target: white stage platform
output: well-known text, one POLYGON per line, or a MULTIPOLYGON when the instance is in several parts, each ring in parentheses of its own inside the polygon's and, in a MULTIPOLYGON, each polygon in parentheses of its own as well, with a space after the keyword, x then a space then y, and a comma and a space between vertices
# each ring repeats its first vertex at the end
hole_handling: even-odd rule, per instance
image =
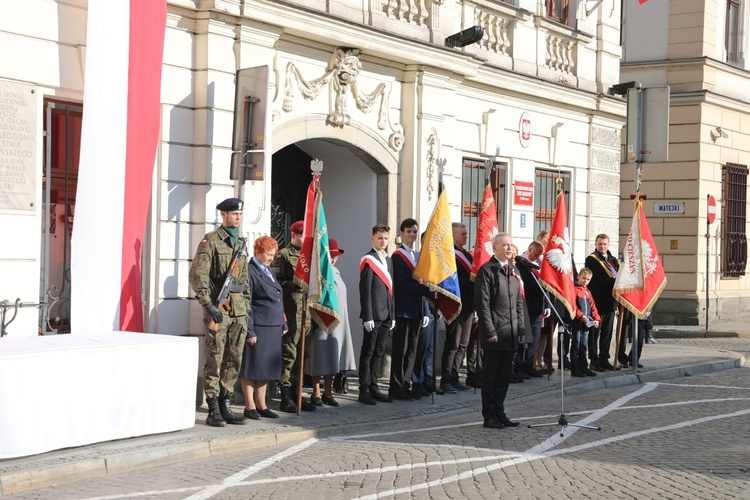
POLYGON ((192 427, 195 422, 195 397, 199 349, 198 338, 125 332, 109 332, 93 335, 63 335, 17 338, 7 337, 0 339, 0 459, 33 455, 53 450, 143 435, 174 431, 192 427))

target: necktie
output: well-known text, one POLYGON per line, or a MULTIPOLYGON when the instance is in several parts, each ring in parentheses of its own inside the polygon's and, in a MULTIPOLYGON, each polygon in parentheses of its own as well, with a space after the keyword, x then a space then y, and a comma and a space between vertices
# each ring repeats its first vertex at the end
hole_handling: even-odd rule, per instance
POLYGON ((264 273, 273 281, 273 277, 271 272, 269 268, 265 266, 263 268, 264 273))

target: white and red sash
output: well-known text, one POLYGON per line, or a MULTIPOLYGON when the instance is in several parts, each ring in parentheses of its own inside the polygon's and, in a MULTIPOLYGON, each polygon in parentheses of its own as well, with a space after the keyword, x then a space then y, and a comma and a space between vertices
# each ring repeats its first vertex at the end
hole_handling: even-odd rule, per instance
POLYGON ((369 266, 373 271, 383 282, 388 290, 390 296, 393 296, 393 288, 392 279, 386 265, 374 256, 368 254, 362 257, 360 264, 360 273, 362 272, 365 266, 369 266))
POLYGON ((472 262, 469 261, 467 257, 462 250, 454 247, 454 253, 456 257, 456 263, 462 265, 468 275, 471 273, 472 266, 472 262))
POLYGON ((402 248, 397 248, 393 253, 392 257, 397 256, 403 259, 406 263, 409 268, 409 270, 413 272, 416 266, 416 262, 413 261, 411 256, 409 252, 402 248))

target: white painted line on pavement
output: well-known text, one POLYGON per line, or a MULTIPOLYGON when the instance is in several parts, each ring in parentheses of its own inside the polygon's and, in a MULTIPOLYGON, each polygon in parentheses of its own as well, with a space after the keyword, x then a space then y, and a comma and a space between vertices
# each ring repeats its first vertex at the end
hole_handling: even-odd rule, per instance
POLYGON ((197 486, 195 487, 190 487, 178 488, 167 490, 160 490, 144 491, 126 494, 111 495, 107 496, 90 497, 85 500, 111 500, 127 498, 150 497, 180 493, 187 493, 193 491, 200 490, 204 488, 203 486, 197 486))
POLYGON ((750 387, 723 386, 715 385, 688 384, 666 383, 660 381, 659 385, 680 387, 703 388, 726 389, 741 390, 750 391, 750 387))
POLYGON ((226 478, 220 485, 212 485, 207 487, 202 491, 190 496, 185 500, 205 500, 227 489, 235 486, 241 481, 265 468, 274 464, 294 454, 307 448, 319 440, 316 438, 311 438, 307 440, 247 468, 226 478))
POLYGON ((317 479, 321 479, 362 475, 371 474, 379 474, 404 470, 450 465, 457 465, 475 462, 489 462, 520 455, 515 453, 511 455, 503 455, 465 458, 448 461, 435 461, 422 463, 408 464, 350 471, 345 471, 293 476, 285 476, 266 479, 245 481, 238 483, 237 486, 245 486, 266 484, 280 482, 317 479))
MULTIPOLYGON (((375 494, 357 498, 364 500, 373 500, 407 493, 411 493, 436 486, 441 486, 487 473, 513 465, 526 463, 545 457, 547 451, 556 446, 575 433, 580 428, 568 426, 564 428, 564 436, 560 437, 557 431, 550 437, 541 443, 535 446, 523 454, 524 456, 489 466, 482 467, 461 473, 427 482, 381 492, 375 494)), ((605 416, 612 410, 641 395, 656 389, 656 384, 650 382, 634 393, 624 396, 601 409, 594 412, 579 423, 584 424, 589 424, 605 416)))

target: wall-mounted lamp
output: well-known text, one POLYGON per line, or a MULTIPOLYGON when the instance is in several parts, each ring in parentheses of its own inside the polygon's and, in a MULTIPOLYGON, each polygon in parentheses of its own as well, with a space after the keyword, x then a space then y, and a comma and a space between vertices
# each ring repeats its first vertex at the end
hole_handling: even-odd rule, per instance
POLYGON ((729 137, 729 134, 725 131, 719 126, 720 127, 716 127, 715 131, 713 130, 710 131, 710 134, 712 141, 716 141, 720 137, 725 139, 729 137))

